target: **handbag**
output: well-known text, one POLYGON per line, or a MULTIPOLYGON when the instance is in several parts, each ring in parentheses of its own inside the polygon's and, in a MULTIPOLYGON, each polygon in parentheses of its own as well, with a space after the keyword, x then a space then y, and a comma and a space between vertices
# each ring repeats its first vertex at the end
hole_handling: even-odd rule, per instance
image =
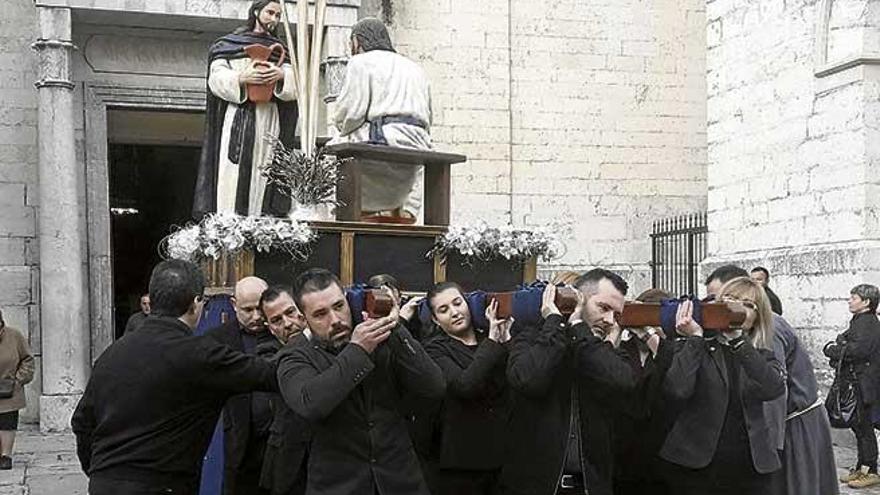
POLYGON ((856 381, 849 376, 843 373, 843 364, 845 357, 845 348, 838 362, 834 380, 825 401, 825 406, 828 413, 829 422, 833 428, 851 428, 858 420, 858 412, 856 390, 857 385, 856 381))
POLYGON ((13 397, 16 382, 15 379, 9 378, 0 379, 0 399, 7 399, 13 397))

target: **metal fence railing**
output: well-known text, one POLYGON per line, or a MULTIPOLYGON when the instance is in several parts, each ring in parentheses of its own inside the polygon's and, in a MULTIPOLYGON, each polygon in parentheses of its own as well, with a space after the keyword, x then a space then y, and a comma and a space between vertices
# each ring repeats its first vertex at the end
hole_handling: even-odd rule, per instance
POLYGON ((697 213, 658 220, 654 222, 651 236, 652 242, 652 286, 666 291, 674 296, 686 294, 696 294, 699 286, 699 264, 706 258, 707 246, 707 213, 697 213))

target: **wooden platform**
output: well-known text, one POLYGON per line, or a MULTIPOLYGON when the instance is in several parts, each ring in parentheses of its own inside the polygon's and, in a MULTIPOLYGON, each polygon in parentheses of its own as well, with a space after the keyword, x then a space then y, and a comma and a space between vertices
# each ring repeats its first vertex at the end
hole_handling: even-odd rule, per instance
POLYGON ((361 143, 345 143, 326 147, 326 152, 341 159, 350 158, 342 167, 342 177, 337 188, 337 198, 343 206, 337 209, 337 220, 345 222, 361 220, 361 165, 366 162, 379 162, 399 165, 424 166, 425 173, 423 198, 424 202, 424 224, 430 225, 448 226, 450 218, 450 200, 451 164, 466 162, 467 157, 459 154, 419 150, 361 143))
POLYGON ((316 267, 325 268, 339 275, 344 285, 367 281, 370 276, 386 272, 397 278, 405 291, 426 291, 435 283, 448 280, 458 282, 467 290, 508 291, 520 284, 534 281, 536 276, 536 260, 532 259, 524 263, 515 263, 502 260, 487 263, 481 262, 467 263, 465 259, 455 253, 444 262, 438 257, 426 258, 438 237, 446 233, 446 226, 414 226, 379 224, 356 222, 309 222, 318 235, 307 260, 295 260, 285 252, 262 253, 240 253, 237 257, 206 263, 205 269, 210 285, 229 287, 236 280, 249 275, 256 275, 272 283, 291 284, 296 276, 309 268, 316 267))

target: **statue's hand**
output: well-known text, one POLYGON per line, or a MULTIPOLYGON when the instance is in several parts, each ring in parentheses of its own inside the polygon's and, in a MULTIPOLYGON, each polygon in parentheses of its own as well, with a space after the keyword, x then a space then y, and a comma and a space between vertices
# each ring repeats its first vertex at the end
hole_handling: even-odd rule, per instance
POLYGON ((257 84, 261 85, 267 82, 264 74, 265 70, 257 61, 253 61, 246 67, 245 67, 239 75, 239 80, 240 84, 257 84))
POLYGON ((273 64, 270 64, 262 69, 262 73, 266 84, 273 84, 284 79, 284 74, 283 70, 279 67, 273 64))

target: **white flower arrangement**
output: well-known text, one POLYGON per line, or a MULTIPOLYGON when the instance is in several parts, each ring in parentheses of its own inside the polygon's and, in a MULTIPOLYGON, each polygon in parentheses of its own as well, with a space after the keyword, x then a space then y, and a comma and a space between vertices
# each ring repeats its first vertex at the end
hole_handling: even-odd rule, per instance
POLYGON ((165 258, 186 260, 195 262, 207 258, 218 259, 224 254, 231 254, 246 248, 258 252, 267 252, 281 249, 297 259, 305 259, 308 255, 310 244, 315 240, 316 235, 307 224, 291 220, 260 216, 241 216, 229 213, 209 214, 198 224, 181 228, 164 239, 161 248, 165 258))
POLYGON ((492 227, 483 222, 474 225, 450 226, 448 231, 439 239, 427 254, 428 259, 438 254, 445 259, 451 252, 456 252, 468 260, 490 261, 500 259, 518 262, 522 262, 534 257, 547 261, 555 258, 561 249, 561 242, 557 233, 549 228, 537 228, 530 230, 517 229, 510 225, 499 227, 492 227))

